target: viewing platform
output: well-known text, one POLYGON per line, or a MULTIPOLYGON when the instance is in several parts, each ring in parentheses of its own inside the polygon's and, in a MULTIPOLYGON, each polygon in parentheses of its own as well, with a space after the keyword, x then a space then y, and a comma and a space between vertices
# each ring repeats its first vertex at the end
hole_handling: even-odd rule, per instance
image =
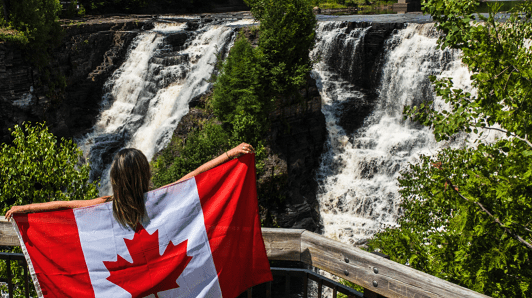
MULTIPOLYGON (((369 298, 384 297, 418 298, 427 297, 468 297, 479 298, 487 296, 438 278, 387 259, 381 255, 368 252, 302 229, 261 228, 268 257, 270 261, 285 261, 298 262, 306 265, 310 269, 286 268, 271 267, 274 275, 274 283, 284 283, 284 292, 279 296, 272 296, 271 284, 255 286, 256 290, 250 289, 239 297, 288 297, 291 288, 290 279, 296 277, 303 280, 301 291, 304 297, 308 297, 308 283, 310 279, 317 283, 317 298, 323 297, 323 287, 331 288, 334 297, 339 293, 343 293, 350 297, 365 297, 369 298), (317 268, 365 288, 363 293, 358 292, 336 282, 315 272, 314 268, 317 268), (284 282, 278 280, 284 276, 284 282)), ((0 246, 20 246, 19 241, 11 222, 6 221, 2 215, 0 221, 0 246)), ((25 284, 20 286, 25 288, 26 297, 29 297, 28 287, 31 283, 22 254, 0 253, 0 259, 7 260, 7 268, 11 268, 10 261, 16 261, 24 265, 25 284)), ((13 284, 9 269, 7 280, 3 280, 8 286, 10 297, 13 297, 13 284)))

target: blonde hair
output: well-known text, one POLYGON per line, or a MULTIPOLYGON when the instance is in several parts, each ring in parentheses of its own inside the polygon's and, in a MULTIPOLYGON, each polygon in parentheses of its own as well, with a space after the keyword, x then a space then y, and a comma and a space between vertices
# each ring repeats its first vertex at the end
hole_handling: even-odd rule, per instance
POLYGON ((146 214, 144 199, 144 193, 149 191, 151 174, 149 164, 144 154, 139 150, 131 148, 126 148, 119 151, 114 158, 111 168, 110 175, 113 193, 113 214, 116 220, 123 226, 130 226, 133 230, 146 214))

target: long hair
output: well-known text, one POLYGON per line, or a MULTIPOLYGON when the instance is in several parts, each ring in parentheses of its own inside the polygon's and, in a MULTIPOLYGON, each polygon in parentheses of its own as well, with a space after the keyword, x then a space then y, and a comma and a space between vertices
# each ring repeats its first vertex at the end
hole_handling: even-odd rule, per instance
POLYGON ((144 193, 149 191, 150 181, 151 176, 149 164, 146 157, 141 151, 131 148, 126 148, 119 151, 114 158, 111 168, 110 175, 113 192, 113 214, 116 220, 123 226, 129 226, 134 230, 146 213, 144 201, 144 193))

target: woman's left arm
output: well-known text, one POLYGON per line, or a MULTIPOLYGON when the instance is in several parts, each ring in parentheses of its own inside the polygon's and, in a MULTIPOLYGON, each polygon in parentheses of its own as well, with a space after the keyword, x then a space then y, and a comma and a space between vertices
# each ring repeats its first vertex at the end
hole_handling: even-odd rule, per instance
POLYGON ((195 170, 189 173, 177 181, 178 182, 191 178, 199 174, 211 169, 228 161, 243 154, 251 153, 254 152, 254 148, 249 144, 245 143, 241 143, 241 144, 226 152, 222 154, 216 158, 202 165, 195 170))
POLYGON ((58 201, 39 203, 27 204, 29 205, 15 206, 11 207, 11 209, 6 212, 5 217, 6 220, 10 220, 15 213, 28 213, 57 210, 67 208, 77 208, 90 206, 99 204, 107 202, 110 198, 110 196, 107 196, 88 200, 58 201))

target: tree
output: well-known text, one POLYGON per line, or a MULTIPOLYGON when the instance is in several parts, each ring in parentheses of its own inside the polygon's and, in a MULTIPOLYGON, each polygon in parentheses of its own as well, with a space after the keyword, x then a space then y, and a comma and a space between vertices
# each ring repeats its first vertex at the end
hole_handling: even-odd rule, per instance
MULTIPOLYGON (((26 123, 22 126, 16 125, 12 131, 13 142, 9 144, 2 144, 0 150, 0 202, 3 215, 14 205, 19 205, 59 200, 90 199, 94 198, 98 195, 97 182, 88 183, 90 166, 81 163, 82 153, 72 141, 63 139, 59 142, 55 136, 49 132, 44 123, 33 125, 26 123)), ((20 285, 24 283, 23 270, 21 266, 11 266, 14 285, 20 285)), ((25 297, 22 288, 16 286, 14 290, 15 297, 25 297)), ((0 274, 3 278, 7 277, 7 269, 4 262, 0 266, 0 274)), ((10 250, 2 250, 6 252, 22 252, 18 246, 10 250)))
POLYGON ((275 95, 287 96, 296 94, 301 86, 306 83, 307 76, 312 67, 312 63, 309 57, 309 50, 313 48, 314 44, 316 21, 312 8, 312 0, 244 0, 250 6, 254 17, 260 21, 260 33, 259 46, 264 56, 264 68, 268 70, 267 77, 269 87, 275 95))
POLYGON ((231 136, 217 123, 213 120, 206 120, 201 126, 193 130, 189 133, 184 141, 174 135, 170 143, 151 164, 152 166, 152 182, 157 188, 176 181, 208 161, 225 152, 231 148, 231 136))
POLYGON ((32 125, 27 123, 22 126, 16 125, 12 131, 13 144, 2 144, 0 154, 0 196, 3 215, 13 205, 17 205, 62 200, 69 200, 92 199, 98 195, 97 182, 88 183, 90 166, 81 163, 82 153, 72 141, 63 139, 59 142, 55 136, 49 132, 45 124, 32 125))
POLYGON ((532 144, 529 139, 532 128, 532 55, 530 47, 532 32, 532 3, 525 1, 511 14, 501 19, 496 14, 500 4, 492 5, 489 17, 474 16, 479 1, 469 0, 425 0, 424 10, 432 15, 443 34, 439 41, 439 46, 461 49, 463 54, 462 61, 470 68, 475 95, 453 87, 453 81, 447 78, 438 79, 431 77, 437 95, 442 97, 452 108, 437 112, 431 102, 405 109, 405 116, 432 128, 437 141, 447 140, 460 133, 475 133, 479 137, 469 148, 440 150, 435 156, 422 156, 418 164, 412 164, 403 172, 399 180, 403 214, 398 221, 399 227, 391 227, 375 235, 369 244, 370 249, 380 249, 396 261, 493 297, 532 297, 532 219, 532 144), (501 132, 505 135, 492 143, 483 137, 489 132, 501 132))
MULTIPOLYGON (((6 16, 0 19, 0 26, 10 28, 17 31, 18 41, 26 48, 28 55, 35 64, 40 67, 44 66, 48 61, 48 51, 62 39, 62 30, 58 22, 59 14, 61 10, 61 5, 59 0, 27 0, 21 1, 3 0, 2 5, 5 12, 6 16)), ((2 34, 0 37, 5 38, 2 34)))
POLYGON ((213 95, 210 104, 214 112, 221 121, 229 125, 229 131, 232 131, 236 143, 246 141, 257 147, 262 135, 268 127, 268 117, 273 107, 273 98, 268 96, 266 90, 265 68, 263 66, 263 55, 259 48, 253 48, 250 43, 243 34, 240 34, 230 52, 229 56, 223 64, 221 72, 218 76, 213 88, 213 95))

